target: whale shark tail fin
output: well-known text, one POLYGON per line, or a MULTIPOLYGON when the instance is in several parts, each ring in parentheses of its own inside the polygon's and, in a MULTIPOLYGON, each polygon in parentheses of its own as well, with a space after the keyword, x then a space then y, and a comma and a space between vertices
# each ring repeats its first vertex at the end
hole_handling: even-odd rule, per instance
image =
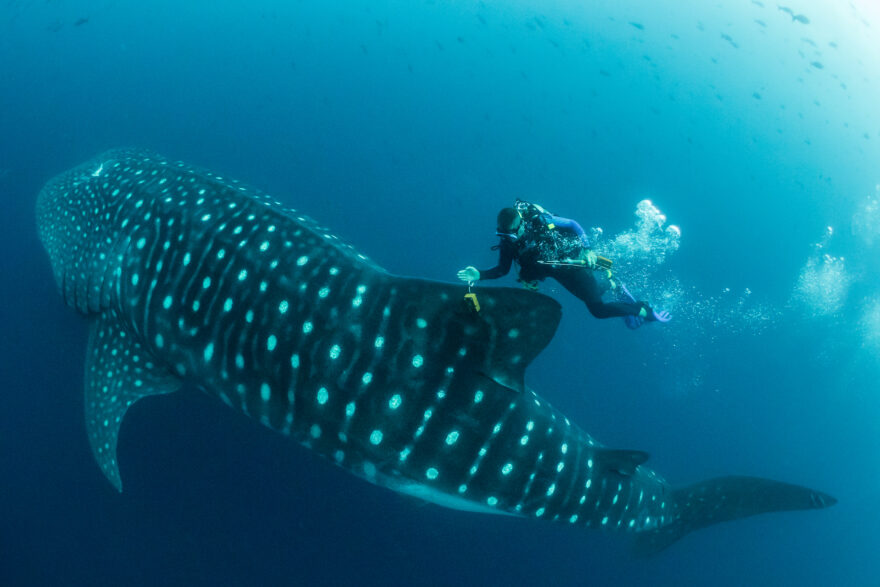
POLYGON ((674 507, 678 515, 675 522, 638 534, 634 546, 634 552, 642 557, 659 553, 690 532, 714 524, 770 512, 796 510, 821 509, 834 505, 838 501, 830 495, 804 487, 762 478, 739 476, 727 476, 708 480, 673 491, 674 507))

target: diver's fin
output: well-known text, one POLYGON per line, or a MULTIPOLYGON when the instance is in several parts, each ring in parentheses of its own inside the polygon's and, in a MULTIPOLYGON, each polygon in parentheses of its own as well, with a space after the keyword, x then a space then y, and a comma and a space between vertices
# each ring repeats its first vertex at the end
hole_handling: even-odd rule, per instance
POLYGON ((623 476, 632 476, 638 466, 646 462, 649 458, 649 453, 635 450, 600 449, 596 449, 596 460, 598 465, 607 471, 616 473, 623 476))
POLYGON ((834 497, 805 487, 754 477, 731 476, 712 479, 672 491, 672 497, 674 502, 673 511, 677 512, 677 519, 674 523, 638 534, 633 548, 637 554, 646 556, 660 552, 691 531, 714 524, 768 512, 793 510, 822 509, 838 503, 834 497))
POLYGON ((121 327, 112 312, 106 310, 91 326, 85 374, 85 415, 87 431, 93 454, 104 474, 117 490, 123 491, 116 456, 118 433, 124 416, 128 408, 139 399, 146 396, 173 392, 180 387, 180 380, 155 364, 154 360, 132 336, 121 327))

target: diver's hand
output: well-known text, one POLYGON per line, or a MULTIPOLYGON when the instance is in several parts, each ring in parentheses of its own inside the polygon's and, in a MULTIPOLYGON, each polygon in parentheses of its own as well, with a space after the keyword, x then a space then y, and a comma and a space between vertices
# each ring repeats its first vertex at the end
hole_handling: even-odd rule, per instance
POLYGON ((584 261, 586 261, 587 265, 590 269, 595 269, 597 265, 598 259, 597 254, 590 249, 584 249, 581 256, 584 261))
POLYGON ((469 266, 464 269, 457 272, 457 276, 460 280, 470 284, 479 280, 480 278, 480 273, 474 266, 469 266))

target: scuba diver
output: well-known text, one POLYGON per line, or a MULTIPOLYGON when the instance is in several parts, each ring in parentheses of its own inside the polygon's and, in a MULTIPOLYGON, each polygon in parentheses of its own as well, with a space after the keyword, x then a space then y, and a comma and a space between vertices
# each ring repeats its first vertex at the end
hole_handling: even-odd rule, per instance
POLYGON ((629 328, 636 329, 646 322, 668 322, 671 318, 668 312, 654 310, 645 302, 635 300, 622 284, 616 283, 610 277, 610 261, 599 256, 592 250, 589 238, 576 221, 552 215, 538 205, 517 200, 514 207, 502 208, 497 217, 497 233, 501 242, 492 249, 499 250, 499 263, 491 269, 479 270, 471 265, 457 273, 458 278, 470 284, 479 280, 496 279, 506 275, 515 260, 519 267, 519 281, 528 289, 537 290, 539 281, 552 277, 585 304, 592 315, 598 319, 622 317, 629 328), (610 288, 617 290, 627 298, 623 301, 605 302, 601 295, 610 288), (594 274, 594 269, 605 269, 609 283, 600 285, 594 274))

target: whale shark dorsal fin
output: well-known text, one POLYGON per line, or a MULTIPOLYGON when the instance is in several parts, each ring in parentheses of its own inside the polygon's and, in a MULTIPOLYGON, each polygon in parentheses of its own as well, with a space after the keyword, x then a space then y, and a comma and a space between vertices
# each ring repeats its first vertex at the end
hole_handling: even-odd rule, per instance
POLYGON ((530 291, 507 288, 486 288, 480 294, 483 306, 482 316, 491 326, 489 341, 492 350, 484 372, 501 385, 524 392, 524 373, 526 368, 547 345, 554 336, 561 318, 561 305, 548 296, 530 291))
POLYGON ((607 449, 598 449, 596 452, 596 458, 602 468, 608 471, 614 472, 622 476, 628 477, 634 475, 638 466, 644 464, 649 458, 649 454, 643 451, 633 450, 607 449))
POLYGON ((122 491, 116 453, 119 429, 127 409, 140 398, 150 395, 170 393, 178 389, 181 383, 179 379, 157 365, 149 354, 118 322, 112 312, 106 311, 92 323, 86 363, 85 386, 85 415, 87 432, 93 454, 104 474, 117 490, 122 491))
POLYGON ((466 287, 415 278, 397 278, 391 290, 395 309, 400 315, 406 329, 406 338, 416 346, 435 348, 443 360, 461 365, 465 364, 475 373, 518 392, 525 391, 524 378, 525 369, 553 338, 561 318, 561 305, 546 295, 519 289, 500 287, 480 287, 473 290, 480 306, 478 312, 463 296, 470 292, 466 287))

